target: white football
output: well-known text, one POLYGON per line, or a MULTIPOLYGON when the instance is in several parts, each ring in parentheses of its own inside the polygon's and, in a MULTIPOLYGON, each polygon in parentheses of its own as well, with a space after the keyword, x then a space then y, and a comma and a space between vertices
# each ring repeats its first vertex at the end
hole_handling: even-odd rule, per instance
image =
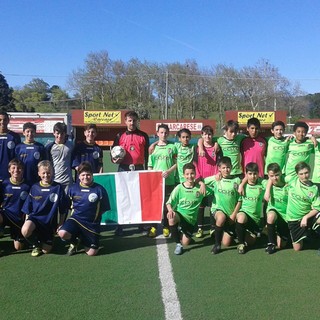
POLYGON ((123 147, 119 146, 116 146, 111 149, 111 154, 112 158, 117 159, 123 159, 125 157, 126 153, 125 149, 123 147))

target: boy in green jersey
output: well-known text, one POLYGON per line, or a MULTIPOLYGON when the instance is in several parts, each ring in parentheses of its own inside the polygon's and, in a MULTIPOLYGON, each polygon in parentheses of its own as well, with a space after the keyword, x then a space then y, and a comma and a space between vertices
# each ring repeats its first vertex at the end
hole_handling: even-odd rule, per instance
POLYGON ((259 178, 259 169, 257 163, 250 162, 245 166, 246 173, 245 178, 247 182, 244 188, 244 195, 239 198, 241 205, 239 212, 236 217, 236 233, 238 238, 239 244, 237 249, 239 254, 244 254, 246 251, 247 243, 253 244, 256 239, 256 235, 259 231, 259 225, 260 219, 263 214, 263 198, 264 194, 265 186, 262 185, 262 179, 259 178), (246 231, 250 233, 245 243, 246 231))
MULTIPOLYGON (((230 157, 232 165, 231 171, 231 175, 237 175, 239 176, 243 174, 241 162, 242 161, 240 149, 241 144, 242 140, 247 136, 243 135, 238 135, 239 127, 238 121, 230 120, 229 119, 223 128, 224 130, 224 135, 218 138, 215 144, 216 152, 221 151, 223 156, 230 157)), ((201 137, 198 141, 199 155, 204 155, 204 149, 203 140, 201 137)))
MULTIPOLYGON (((148 164, 148 170, 161 170, 163 178, 165 178, 165 201, 167 201, 175 185, 175 175, 177 151, 173 143, 168 142, 169 129, 168 125, 164 124, 159 124, 157 131, 157 135, 159 138, 152 154, 149 155, 148 164)), ((164 206, 162 225, 163 223, 163 236, 168 237, 170 233, 169 228, 167 217, 167 213, 166 206, 164 206)), ((151 237, 155 237, 157 234, 156 226, 152 226, 150 230, 148 235, 151 237)))
POLYGON ((306 162, 308 165, 310 162, 310 157, 313 152, 314 154, 314 147, 317 143, 314 138, 308 140, 307 135, 309 127, 305 122, 299 122, 295 123, 293 128, 295 139, 289 143, 288 152, 288 156, 285 168, 286 182, 290 181, 294 177, 296 176, 295 166, 300 162, 306 162))
POLYGON ((167 203, 168 214, 167 214, 172 238, 173 238, 176 243, 175 254, 180 255, 183 253, 183 245, 187 245, 190 244, 191 238, 196 226, 199 207, 204 196, 212 194, 212 190, 208 187, 205 195, 200 192, 200 185, 195 183, 196 172, 195 167, 192 163, 188 163, 183 166, 183 173, 185 181, 175 187, 171 194, 167 203), (180 226, 183 233, 181 241, 179 236, 178 226, 180 226))
POLYGON ((265 164, 265 174, 268 174, 267 168, 269 164, 274 163, 278 163, 282 173, 284 168, 289 144, 290 136, 286 137, 282 136, 285 130, 285 124, 281 121, 276 121, 272 123, 271 131, 273 136, 267 138, 267 148, 265 164))
POLYGON ((230 174, 232 166, 230 157, 222 157, 218 162, 218 167, 221 177, 218 181, 215 176, 208 177, 204 179, 205 184, 213 189, 214 193, 214 200, 211 209, 211 213, 216 221, 215 226, 215 243, 211 250, 211 253, 216 254, 221 253, 221 241, 224 246, 230 246, 235 234, 235 228, 234 230, 236 215, 240 208, 241 202, 238 202, 239 196, 237 189, 241 178, 232 176, 230 174))
POLYGON ((267 168, 267 171, 269 179, 267 184, 264 198, 267 202, 266 216, 267 220, 268 244, 265 250, 268 254, 272 254, 276 252, 276 247, 281 248, 285 246, 289 236, 289 232, 288 225, 286 218, 286 212, 288 200, 288 186, 286 185, 282 176, 280 164, 276 163, 270 163, 267 168))
POLYGON ((315 148, 314 166, 313 169, 312 182, 318 184, 319 188, 320 186, 320 140, 318 137, 317 141, 317 145, 315 148))
POLYGON ((295 177, 289 182, 288 195, 288 204, 286 213, 294 250, 299 252, 303 247, 303 240, 307 237, 308 229, 319 230, 320 218, 320 199, 318 187, 309 180, 310 172, 310 166, 304 162, 299 162, 295 167, 297 177, 295 177))

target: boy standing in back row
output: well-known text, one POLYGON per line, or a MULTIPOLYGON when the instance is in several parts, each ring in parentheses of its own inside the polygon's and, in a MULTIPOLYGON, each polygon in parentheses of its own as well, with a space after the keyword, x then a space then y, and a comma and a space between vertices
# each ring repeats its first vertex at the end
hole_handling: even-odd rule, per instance
POLYGON ((259 136, 260 128, 260 123, 259 119, 255 118, 250 118, 247 122, 247 130, 249 136, 244 139, 241 144, 241 150, 243 167, 244 171, 248 163, 255 163, 258 165, 259 173, 259 177, 262 178, 264 177, 264 172, 265 160, 266 148, 267 144, 265 139, 259 136))
POLYGON ((63 187, 66 194, 68 189, 72 182, 72 174, 71 163, 73 147, 73 143, 68 140, 67 127, 65 123, 57 122, 53 128, 54 141, 45 146, 46 154, 46 159, 51 161, 53 165, 54 175, 54 181, 61 184, 63 187))
POLYGON ((24 176, 25 182, 31 186, 38 181, 39 181, 38 170, 37 166, 40 161, 44 160, 45 156, 45 149, 43 145, 35 140, 36 130, 36 125, 30 122, 28 122, 23 125, 23 134, 25 138, 25 141, 17 145, 15 152, 17 158, 21 160, 24 164, 24 176))
POLYGON ((0 111, 0 169, 1 167, 0 174, 0 182, 9 177, 9 173, 7 169, 9 163, 15 156, 15 148, 21 142, 20 135, 8 129, 9 120, 9 116, 7 112, 0 111))

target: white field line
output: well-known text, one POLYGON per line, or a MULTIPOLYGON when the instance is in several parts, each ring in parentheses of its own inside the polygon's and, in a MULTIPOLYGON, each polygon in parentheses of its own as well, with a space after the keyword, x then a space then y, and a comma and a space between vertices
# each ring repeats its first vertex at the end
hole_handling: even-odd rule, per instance
POLYGON ((165 239, 157 239, 157 252, 158 262, 159 276, 161 284, 161 288, 162 300, 164 305, 165 313, 165 320, 182 320, 182 316, 181 311, 180 304, 176 290, 176 285, 173 277, 173 273, 168 250, 168 246, 165 239))

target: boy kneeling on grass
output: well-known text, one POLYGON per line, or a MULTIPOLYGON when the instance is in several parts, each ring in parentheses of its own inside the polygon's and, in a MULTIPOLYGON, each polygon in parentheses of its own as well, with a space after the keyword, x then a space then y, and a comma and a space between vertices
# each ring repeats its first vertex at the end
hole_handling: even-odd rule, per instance
POLYGON ((102 213, 110 209, 109 199, 106 190, 101 185, 94 182, 93 179, 93 171, 89 162, 82 162, 78 167, 78 174, 79 182, 73 184, 68 191, 68 195, 71 200, 71 215, 61 227, 57 234, 61 237, 61 239, 70 241, 71 243, 67 254, 71 256, 76 253, 80 240, 83 242, 86 254, 90 256, 95 256, 98 252, 99 248, 100 226, 102 213))
POLYGON ((192 163, 188 163, 183 166, 183 174, 185 181, 175 187, 171 194, 167 203, 168 214, 167 215, 172 238, 176 243, 176 247, 174 253, 180 256, 183 252, 183 246, 190 245, 192 234, 196 228, 197 222, 198 210, 204 196, 212 194, 212 190, 208 188, 205 194, 200 193, 200 185, 195 183, 196 172, 195 167, 192 163), (181 229, 182 233, 182 238, 180 241, 180 235, 178 229, 178 225, 181 229))
POLYGON ((299 162, 295 167, 295 172, 298 175, 288 182, 288 194, 287 218, 293 245, 293 249, 296 251, 300 251, 303 247, 303 240, 307 238, 309 229, 311 228, 319 233, 320 227, 320 199, 318 187, 309 180, 310 172, 310 166, 304 162, 299 162))
POLYGON ((259 228, 260 220, 262 216, 263 200, 264 193, 265 189, 265 185, 262 184, 262 180, 259 176, 259 168, 257 164, 253 162, 251 162, 246 165, 245 169, 246 173, 245 177, 242 183, 246 182, 244 189, 244 195, 239 198, 239 202, 241 202, 241 206, 237 214, 236 219, 236 233, 238 238, 239 244, 237 249, 239 254, 244 254, 247 250, 247 244, 254 245, 256 238, 256 234, 260 231, 259 228))
POLYGON ((43 253, 49 253, 52 249, 53 245, 54 235, 56 232, 58 223, 57 218, 59 212, 60 216, 59 224, 63 224, 68 208, 68 200, 63 189, 62 185, 53 181, 53 168, 50 161, 44 160, 38 163, 38 174, 41 180, 40 182, 34 184, 31 188, 28 196, 21 210, 27 217, 22 227, 22 235, 35 246, 31 254, 34 257, 40 256, 43 253), (31 240, 32 234, 35 237, 31 240))

